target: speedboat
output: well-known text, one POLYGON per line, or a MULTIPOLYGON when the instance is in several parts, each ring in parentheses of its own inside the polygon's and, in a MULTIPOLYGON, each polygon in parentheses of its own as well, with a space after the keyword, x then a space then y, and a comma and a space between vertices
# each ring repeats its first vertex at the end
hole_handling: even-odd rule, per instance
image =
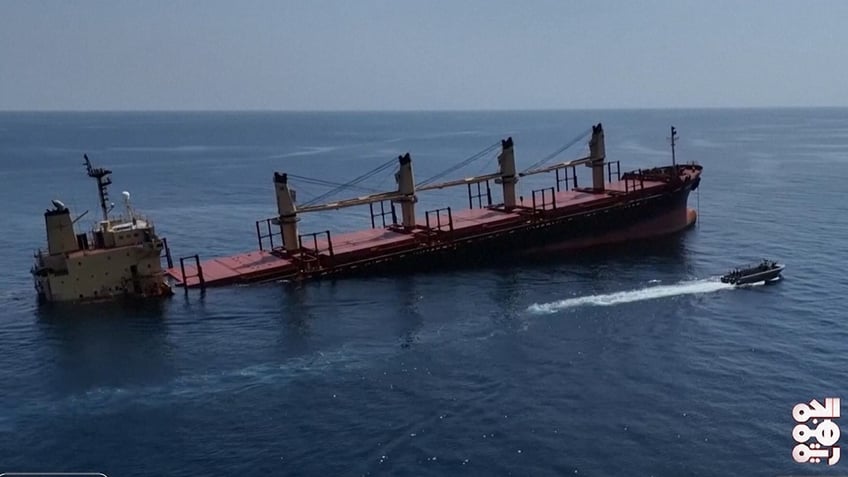
POLYGON ((785 267, 784 265, 771 260, 764 259, 759 264, 740 267, 734 269, 721 277, 721 282, 735 285, 739 285, 763 282, 768 282, 779 277, 785 267))

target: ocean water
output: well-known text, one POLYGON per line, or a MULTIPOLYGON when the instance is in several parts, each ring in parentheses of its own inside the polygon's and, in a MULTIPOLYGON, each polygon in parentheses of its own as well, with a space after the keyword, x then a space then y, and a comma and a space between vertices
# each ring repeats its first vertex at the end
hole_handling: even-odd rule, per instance
MULTIPOLYGON (((834 466, 793 462, 792 409, 796 403, 848 395, 848 324, 844 310, 846 246, 845 180, 848 175, 848 110, 838 109, 380 113, 0 113, 0 265, 0 383, 0 472, 102 472, 110 476, 163 475, 776 475, 848 472, 845 458, 834 466), (82 154, 114 172, 111 196, 120 210, 121 190, 131 191, 134 207, 153 219, 177 256, 199 253, 203 259, 256 248, 254 221, 275 214, 273 171, 344 182, 402 153, 411 152, 417 179, 428 178, 507 136, 514 137, 519 170, 541 159, 597 122, 604 123, 608 160, 620 160, 624 170, 670 163, 669 125, 678 128, 677 160, 704 165, 702 185, 689 199, 700 215, 697 226, 671 238, 520 265, 392 277, 361 278, 295 285, 275 283, 194 291, 143 305, 37 306, 29 273, 32 252, 45 244, 42 214, 53 198, 63 200, 86 228, 97 216, 96 187, 84 173, 82 154), (766 257, 787 263, 783 281, 736 290, 715 281, 726 269, 766 257)), ((367 207, 305 217, 302 232, 370 227, 367 207)), ((450 189, 423 194, 418 209, 468 206, 464 189, 450 189)), ((494 152, 450 177, 496 170, 494 152)), ((522 178, 520 193, 554 185, 552 175, 522 178)), ((391 170, 360 185, 371 190, 394 187, 391 170)), ((293 181, 302 202, 327 190, 293 181)), ((585 140, 558 157, 565 161, 585 153, 585 140)), ((362 195, 358 189, 334 197, 362 195)))

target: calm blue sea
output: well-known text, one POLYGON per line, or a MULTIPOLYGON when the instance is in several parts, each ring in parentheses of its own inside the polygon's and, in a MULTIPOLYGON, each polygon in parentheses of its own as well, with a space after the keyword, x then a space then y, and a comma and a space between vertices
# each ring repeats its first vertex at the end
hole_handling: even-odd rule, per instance
MULTIPOLYGON (((0 472, 103 472, 110 476, 171 475, 542 475, 767 476, 848 472, 848 456, 835 466, 793 462, 792 408, 798 402, 848 396, 848 324, 844 305, 848 223, 845 200, 848 171, 848 110, 836 109, 380 113, 0 113, 0 351, 0 472), (45 244, 42 214, 53 198, 63 200, 86 228, 97 216, 96 188, 82 166, 83 154, 114 172, 111 196, 120 210, 121 190, 131 191, 134 207, 151 217, 177 256, 198 253, 205 258, 255 249, 255 220, 274 215, 273 171, 344 182, 408 150, 420 181, 511 135, 519 167, 527 167, 598 122, 604 123, 608 158, 629 169, 670 163, 669 126, 679 130, 677 159, 704 165, 702 185, 689 199, 700 212, 698 226, 670 239, 519 266, 290 285, 278 284, 210 289, 135 308, 124 305, 38 307, 29 274, 32 252, 45 244), (727 290, 714 279, 728 268, 766 257, 787 263, 783 280, 771 286, 727 290)), ((366 207, 305 218, 301 231, 349 230, 371 226, 366 207)), ((423 194, 418 207, 468 206, 464 189, 423 194)), ((451 177, 496 170, 494 153, 451 177)), ((552 175, 521 179, 521 193, 555 184, 552 175)), ((375 189, 394 188, 392 170, 360 185, 375 189)), ((302 202, 327 190, 293 181, 302 202)), ((585 153, 585 140, 559 156, 563 161, 585 153)))

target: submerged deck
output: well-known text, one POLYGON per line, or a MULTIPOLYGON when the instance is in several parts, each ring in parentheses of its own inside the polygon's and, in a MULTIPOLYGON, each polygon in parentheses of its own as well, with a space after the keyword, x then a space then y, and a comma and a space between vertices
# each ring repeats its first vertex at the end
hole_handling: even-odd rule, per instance
MULTIPOLYGON (((417 217, 415 229, 405 231, 399 228, 376 228, 334 235, 308 234, 303 237, 301 252, 291 255, 280 249, 252 251, 228 257, 210 259, 200 262, 201 274, 195 265, 184 264, 184 270, 179 266, 169 268, 166 272, 178 286, 195 287, 287 279, 319 272, 329 259, 335 267, 381 260, 390 256, 432 246, 435 240, 449 242, 501 232, 535 223, 573 215, 583 214, 637 198, 651 196, 669 189, 669 183, 660 180, 628 179, 608 182, 603 192, 581 189, 557 191, 553 188, 535 191, 530 199, 525 197, 520 205, 508 212, 498 206, 454 211, 447 208, 428 212, 425 217, 417 217)), ((701 171, 684 167, 679 170, 681 181, 696 179, 701 171)))

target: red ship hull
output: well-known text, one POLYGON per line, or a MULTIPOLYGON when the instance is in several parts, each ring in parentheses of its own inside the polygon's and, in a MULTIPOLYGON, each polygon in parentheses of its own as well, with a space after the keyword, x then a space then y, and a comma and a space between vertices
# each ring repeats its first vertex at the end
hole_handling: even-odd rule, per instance
POLYGON ((659 237, 669 235, 681 231, 694 225, 697 219, 697 212, 693 209, 685 207, 676 207, 655 217, 648 217, 642 222, 608 231, 601 234, 568 240, 558 243, 547 245, 541 248, 527 250, 528 254, 534 255, 556 253, 568 253, 591 248, 659 237))
POLYGON ((208 260, 200 263, 200 270, 195 266, 174 267, 167 271, 178 286, 197 287, 281 280, 293 280, 358 274, 411 272, 500 263, 531 254, 571 253, 586 248, 644 239, 676 233, 692 225, 696 219, 695 211, 687 207, 689 193, 698 188, 702 168, 696 164, 660 168, 646 172, 625 174, 622 180, 606 184, 604 191, 577 190, 552 192, 546 198, 508 211, 499 206, 448 213, 437 227, 432 218, 419 222, 415 229, 380 228, 351 233, 306 240, 298 253, 292 254, 280 249, 255 251, 229 257, 208 260))

